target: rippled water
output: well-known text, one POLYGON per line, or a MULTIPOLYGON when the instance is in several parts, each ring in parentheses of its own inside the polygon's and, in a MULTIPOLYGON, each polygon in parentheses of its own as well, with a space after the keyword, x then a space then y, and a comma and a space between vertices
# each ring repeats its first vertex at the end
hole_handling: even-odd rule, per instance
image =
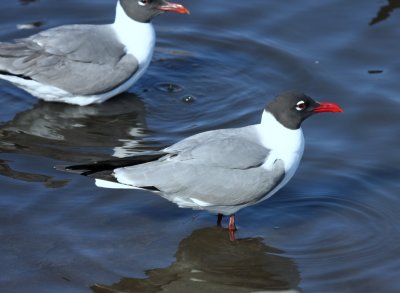
MULTIPOLYGON (((155 21, 158 38, 154 59, 147 73, 129 92, 101 105, 82 107, 40 102, 5 82, 0 81, 0 218, 0 292, 253 292, 260 291, 319 292, 399 292, 400 216, 400 115, 400 58, 400 2, 396 0, 382 1, 362 0, 297 1, 204 1, 182 1, 193 13, 189 16, 166 14, 155 21), (208 213, 182 209, 148 192, 97 189, 90 179, 61 173, 53 169, 53 165, 126 156, 138 150, 158 149, 194 133, 210 129, 243 126, 259 121, 261 110, 270 97, 281 91, 294 88, 300 89, 317 99, 338 102, 346 111, 339 115, 320 115, 305 122, 306 149, 302 164, 292 181, 272 198, 238 213, 238 241, 230 242, 226 230, 214 227, 216 218, 208 213)), ((46 28, 69 23, 108 23, 113 19, 114 1, 97 0, 93 1, 9 1, 0 3, 0 41, 27 36, 46 28)))

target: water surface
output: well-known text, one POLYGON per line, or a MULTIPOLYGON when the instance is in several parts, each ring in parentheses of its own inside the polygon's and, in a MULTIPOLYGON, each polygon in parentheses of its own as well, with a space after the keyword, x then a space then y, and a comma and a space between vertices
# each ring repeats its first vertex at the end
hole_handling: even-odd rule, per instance
MULTIPOLYGON (((400 248, 399 214, 400 198, 400 115, 400 62, 400 1, 355 0, 299 1, 295 3, 262 0, 242 1, 204 1, 182 1, 193 13, 189 16, 168 14, 159 17, 155 22, 158 39, 153 62, 143 78, 126 93, 101 105, 84 107, 42 102, 0 80, 0 238, 0 292, 182 292, 250 292, 265 291, 317 292, 399 292, 400 248), (238 241, 231 243, 225 229, 215 227, 215 217, 205 212, 186 210, 144 191, 109 190, 96 188, 90 179, 56 171, 54 165, 128 156, 133 152, 158 149, 198 132, 212 129, 243 126, 258 122, 264 105, 274 94, 289 89, 300 89, 318 100, 337 102, 344 108, 345 113, 320 115, 305 121, 306 150, 301 166, 292 181, 272 198, 238 213, 238 241)), ((0 41, 7 41, 62 24, 112 22, 115 1, 98 0, 94 1, 10 1, 0 3, 0 41)))

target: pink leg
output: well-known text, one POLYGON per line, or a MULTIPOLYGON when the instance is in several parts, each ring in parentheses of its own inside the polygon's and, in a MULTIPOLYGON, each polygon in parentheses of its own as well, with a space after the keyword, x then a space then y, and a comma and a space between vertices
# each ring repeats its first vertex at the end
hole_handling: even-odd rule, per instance
POLYGON ((237 229, 236 230, 235 220, 235 216, 233 215, 231 215, 229 220, 229 224, 228 228, 229 230, 230 240, 233 241, 235 240, 235 232, 237 229))
POLYGON ((228 226, 230 231, 235 231, 237 230, 235 224, 235 215, 231 215, 229 221, 229 226, 228 226))

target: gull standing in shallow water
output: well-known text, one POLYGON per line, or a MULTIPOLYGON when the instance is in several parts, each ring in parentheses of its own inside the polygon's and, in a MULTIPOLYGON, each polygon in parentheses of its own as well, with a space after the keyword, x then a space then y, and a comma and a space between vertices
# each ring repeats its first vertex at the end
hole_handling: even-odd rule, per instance
POLYGON ((230 216, 229 228, 232 239, 236 230, 234 215, 238 210, 269 198, 286 184, 294 174, 300 162, 304 148, 304 137, 300 126, 305 119, 317 113, 326 112, 343 112, 337 104, 318 102, 300 92, 290 91, 277 96, 267 105, 262 115, 261 123, 241 128, 214 130, 196 134, 158 152, 140 154, 128 158, 98 162, 91 164, 58 167, 59 169, 96 178, 96 186, 108 188, 126 188, 150 190, 175 203, 180 207, 205 210, 218 214, 219 225, 224 214, 230 216))
POLYGON ((46 101, 63 102, 82 106, 94 103, 100 103, 130 88, 143 74, 149 65, 152 57, 155 40, 154 28, 150 22, 154 17, 166 11, 171 11, 181 13, 190 13, 183 5, 160 0, 118 0, 114 24, 100 25, 67 25, 50 29, 24 39, 19 39, 9 43, 0 43, 0 78, 8 81, 35 96, 46 101))

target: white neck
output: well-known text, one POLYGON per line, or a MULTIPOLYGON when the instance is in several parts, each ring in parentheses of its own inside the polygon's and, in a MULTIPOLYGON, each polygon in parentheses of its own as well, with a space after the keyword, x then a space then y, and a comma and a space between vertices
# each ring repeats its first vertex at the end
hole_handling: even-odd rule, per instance
POLYGON ((127 53, 134 55, 139 62, 139 65, 150 61, 152 55, 155 42, 155 34, 154 29, 151 23, 144 23, 138 22, 132 19, 126 14, 119 1, 118 1, 116 9, 116 14, 115 21, 112 26, 120 41, 122 43, 126 46, 127 53))
POLYGON ((298 166, 304 151, 304 137, 301 128, 294 130, 286 128, 280 123, 276 119, 271 113, 264 111, 261 123, 256 126, 259 140, 263 146, 271 150, 267 160, 264 165, 268 168, 278 159, 283 161, 286 173, 285 180, 274 190, 277 190, 287 182, 294 174, 298 166))
POLYGON ((270 112, 264 111, 262 117, 261 123, 257 126, 259 138, 264 146, 274 151, 281 151, 288 152, 303 153, 304 145, 304 140, 303 133, 301 128, 294 130, 287 128, 277 121, 276 119, 270 112))

